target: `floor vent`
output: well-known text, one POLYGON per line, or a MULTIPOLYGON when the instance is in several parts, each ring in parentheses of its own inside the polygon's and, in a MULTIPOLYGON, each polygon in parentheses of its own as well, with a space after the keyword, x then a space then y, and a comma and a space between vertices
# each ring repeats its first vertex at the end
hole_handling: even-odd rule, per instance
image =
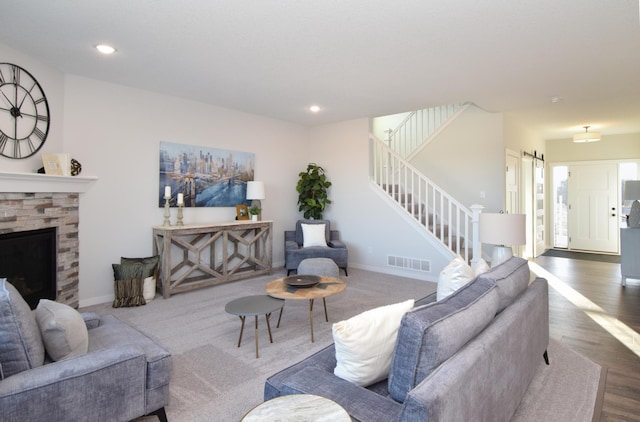
POLYGON ((396 256, 387 256, 387 265, 397 267, 415 270, 417 271, 430 272, 431 270, 431 265, 430 261, 421 259, 404 257, 396 256))

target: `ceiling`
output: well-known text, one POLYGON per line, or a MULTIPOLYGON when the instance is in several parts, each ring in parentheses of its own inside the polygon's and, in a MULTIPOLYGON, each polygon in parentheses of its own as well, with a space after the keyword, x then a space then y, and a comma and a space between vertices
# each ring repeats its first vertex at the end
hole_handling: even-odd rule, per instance
POLYGON ((640 132, 640 17, 638 0, 440 0, 260 0, 134 0, 3 0, 0 16, 0 43, 35 57, 61 71, 306 125, 317 125, 364 117, 373 117, 444 104, 471 102, 488 111, 508 113, 546 139, 568 138, 586 124, 605 135, 640 132), (99 55, 93 47, 100 43, 111 43, 118 51, 110 56, 99 55), (311 114, 306 107, 319 104, 322 112, 311 114), (561 102, 551 103, 551 97, 561 97, 561 102))

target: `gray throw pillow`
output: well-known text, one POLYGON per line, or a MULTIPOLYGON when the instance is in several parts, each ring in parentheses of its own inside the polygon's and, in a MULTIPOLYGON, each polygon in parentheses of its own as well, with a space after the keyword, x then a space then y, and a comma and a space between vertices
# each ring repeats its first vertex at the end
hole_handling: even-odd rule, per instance
POLYGON ((38 326, 30 308, 13 285, 3 278, 0 282, 0 365, 2 369, 0 376, 5 378, 23 371, 44 365, 44 347, 38 326))
POLYGON ((124 265, 133 264, 144 264, 143 274, 141 276, 142 278, 146 278, 150 276, 157 276, 159 260, 160 258, 159 254, 154 256, 146 257, 121 257, 120 264, 124 265))
POLYGON ((49 356, 52 360, 57 361, 74 357, 86 354, 88 350, 88 331, 84 320, 80 313, 68 305, 45 299, 41 299, 36 309, 36 319, 41 331, 46 351, 49 356))

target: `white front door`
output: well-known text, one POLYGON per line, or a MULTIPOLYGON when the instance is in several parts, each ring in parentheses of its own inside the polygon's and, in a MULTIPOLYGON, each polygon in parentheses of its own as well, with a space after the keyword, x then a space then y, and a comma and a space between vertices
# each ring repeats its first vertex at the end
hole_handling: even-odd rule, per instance
POLYGON ((616 164, 579 164, 569 166, 568 191, 569 207, 568 214, 569 248, 575 250, 617 253, 618 249, 618 177, 616 164))

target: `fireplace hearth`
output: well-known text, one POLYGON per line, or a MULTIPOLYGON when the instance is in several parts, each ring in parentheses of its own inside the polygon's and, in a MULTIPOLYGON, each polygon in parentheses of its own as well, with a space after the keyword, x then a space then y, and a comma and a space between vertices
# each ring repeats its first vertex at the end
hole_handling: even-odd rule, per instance
POLYGON ((56 260, 57 254, 56 243, 56 227, 0 234, 0 278, 6 278, 21 294, 32 310, 36 307, 40 299, 56 300, 56 260))

